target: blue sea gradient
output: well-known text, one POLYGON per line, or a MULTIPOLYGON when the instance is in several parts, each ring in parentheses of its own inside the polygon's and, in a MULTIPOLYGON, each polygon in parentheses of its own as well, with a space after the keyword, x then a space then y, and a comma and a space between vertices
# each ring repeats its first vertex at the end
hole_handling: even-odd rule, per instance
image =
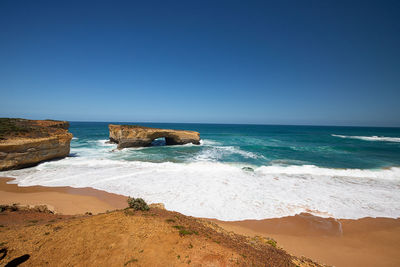
MULTIPOLYGON (((132 161, 167 162, 184 163, 202 160, 229 163, 235 163, 252 166, 275 165, 313 165, 330 168, 348 168, 371 169, 384 168, 400 166, 400 128, 345 127, 307 126, 253 125, 205 124, 156 123, 136 123, 144 126, 160 128, 190 130, 201 132, 202 146, 163 146, 163 140, 158 140, 150 147, 138 150, 130 150, 122 155, 110 153, 105 157, 132 161), (384 137, 394 138, 388 142, 384 137)), ((72 156, 85 156, 84 149, 97 149, 96 141, 109 139, 108 123, 98 122, 72 122, 70 130, 76 138, 72 141, 72 156)), ((119 122, 118 124, 136 124, 119 122)))
POLYGON ((400 214, 400 128, 344 127, 256 125, 154 123, 135 123, 145 126, 161 128, 193 130, 200 132, 201 145, 192 145, 165 146, 165 139, 156 139, 150 147, 118 149, 115 144, 108 144, 108 122, 71 122, 70 129, 74 136, 69 157, 43 163, 31 168, 0 173, 0 176, 16 177, 14 182, 22 186, 36 185, 55 186, 90 187, 128 196, 141 197, 151 203, 162 202, 168 208, 188 215, 226 220, 259 219, 287 216, 306 211, 320 216, 342 218, 385 217, 398 218, 400 214))

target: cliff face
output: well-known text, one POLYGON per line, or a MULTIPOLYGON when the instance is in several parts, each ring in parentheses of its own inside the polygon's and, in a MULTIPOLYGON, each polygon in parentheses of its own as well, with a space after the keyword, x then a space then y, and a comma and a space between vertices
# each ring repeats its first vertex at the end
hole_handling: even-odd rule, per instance
POLYGON ((65 157, 69 155, 70 149, 70 142, 72 138, 72 134, 68 132, 69 123, 65 121, 38 120, 10 119, 0 118, 0 171, 12 169, 18 169, 35 165, 43 161, 52 159, 65 157))
POLYGON ((110 137, 110 141, 118 144, 118 149, 129 147, 138 147, 149 146, 153 140, 164 137, 167 145, 181 145, 190 143, 195 144, 200 144, 200 133, 193 131, 178 130, 164 129, 153 128, 133 125, 114 125, 110 124, 109 127, 110 137))

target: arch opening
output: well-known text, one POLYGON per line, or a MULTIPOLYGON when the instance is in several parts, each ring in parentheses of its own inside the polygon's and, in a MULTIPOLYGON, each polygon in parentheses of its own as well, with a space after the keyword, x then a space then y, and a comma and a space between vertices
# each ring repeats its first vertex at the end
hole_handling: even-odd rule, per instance
POLYGON ((153 147, 161 146, 165 146, 167 145, 166 138, 164 137, 160 137, 155 139, 150 143, 149 147, 150 146, 155 146, 153 147))

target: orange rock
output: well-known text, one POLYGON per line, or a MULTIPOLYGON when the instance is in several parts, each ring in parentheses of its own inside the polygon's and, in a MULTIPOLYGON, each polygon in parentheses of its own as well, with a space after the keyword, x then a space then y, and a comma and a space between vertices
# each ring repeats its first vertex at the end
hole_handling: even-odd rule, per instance
POLYGON ((11 119, 4 118, 0 120, 0 171, 12 169, 18 169, 35 165, 43 161, 58 158, 62 158, 68 156, 70 152, 70 142, 72 138, 72 134, 68 132, 69 123, 65 121, 39 120, 11 119))
POLYGON ((162 129, 154 128, 135 125, 117 125, 109 124, 110 137, 110 141, 118 144, 118 149, 129 147, 141 147, 150 145, 153 140, 164 137, 167 145, 181 145, 190 143, 195 144, 200 144, 200 136, 199 132, 182 130, 162 129))

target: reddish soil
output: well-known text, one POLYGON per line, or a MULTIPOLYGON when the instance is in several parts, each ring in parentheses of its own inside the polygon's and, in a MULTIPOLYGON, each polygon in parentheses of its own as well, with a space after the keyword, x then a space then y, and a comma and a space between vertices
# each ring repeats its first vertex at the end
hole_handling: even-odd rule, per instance
POLYGON ((293 257, 284 251, 269 244, 262 238, 251 238, 227 232, 211 222, 156 208, 152 208, 147 212, 128 210, 122 210, 91 216, 65 216, 27 211, 7 211, 0 213, 0 248, 4 255, 0 255, 0 265, 16 261, 24 261, 24 266, 189 266, 320 266, 310 260, 293 257))

